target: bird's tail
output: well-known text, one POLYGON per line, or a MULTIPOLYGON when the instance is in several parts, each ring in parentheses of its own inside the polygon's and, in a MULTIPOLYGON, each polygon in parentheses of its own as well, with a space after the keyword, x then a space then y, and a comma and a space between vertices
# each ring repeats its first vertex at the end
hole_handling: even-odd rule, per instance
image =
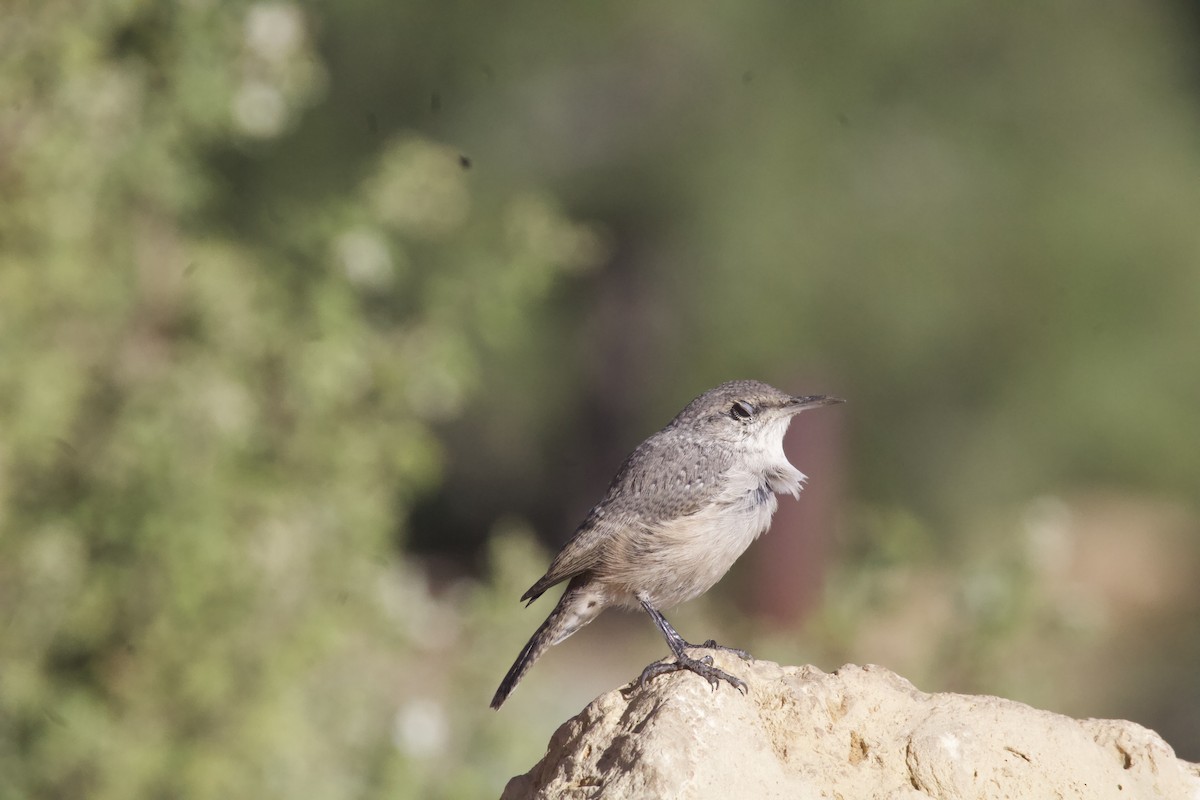
POLYGON ((595 590, 572 582, 554 609, 525 645, 499 686, 490 704, 492 709, 499 709, 513 689, 537 659, 550 647, 564 640, 596 617, 606 605, 602 596, 595 590))

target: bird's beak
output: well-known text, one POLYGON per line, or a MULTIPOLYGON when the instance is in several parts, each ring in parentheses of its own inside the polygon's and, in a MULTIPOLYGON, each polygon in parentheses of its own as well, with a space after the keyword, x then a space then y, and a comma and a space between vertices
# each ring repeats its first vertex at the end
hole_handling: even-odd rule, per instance
POLYGON ((845 402, 843 399, 829 396, 806 396, 802 397, 793 397, 784 408, 791 413, 797 413, 806 409, 821 406, 837 404, 845 402))

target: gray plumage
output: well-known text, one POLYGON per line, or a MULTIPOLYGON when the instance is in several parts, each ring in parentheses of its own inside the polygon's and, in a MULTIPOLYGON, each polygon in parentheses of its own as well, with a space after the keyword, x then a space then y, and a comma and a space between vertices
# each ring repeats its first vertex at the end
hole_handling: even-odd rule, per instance
POLYGON ((677 669, 695 671, 715 686, 720 679, 744 689, 742 681, 684 653, 690 646, 658 612, 694 598, 715 584, 756 537, 766 530, 777 506, 776 493, 798 494, 805 477, 787 461, 781 443, 792 416, 807 408, 841 401, 824 396, 794 397, 759 381, 734 381, 720 385, 693 400, 666 427, 639 445, 620 467, 601 501, 589 513, 546 572, 520 599, 531 603, 559 582, 570 581, 554 610, 526 644, 490 703, 497 709, 535 660, 548 648, 563 640, 611 606, 645 609, 660 628, 677 660, 648 667, 641 679, 677 669))

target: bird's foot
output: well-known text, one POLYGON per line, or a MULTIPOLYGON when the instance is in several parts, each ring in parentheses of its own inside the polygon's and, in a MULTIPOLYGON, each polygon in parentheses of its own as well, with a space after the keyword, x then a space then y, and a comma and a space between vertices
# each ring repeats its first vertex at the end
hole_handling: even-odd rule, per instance
POLYGON ((720 681, 724 680, 744 694, 747 690, 746 684, 740 679, 713 666, 712 656, 706 656, 700 659, 694 659, 681 654, 672 662, 657 662, 646 667, 639 679, 639 685, 644 685, 650 680, 660 675, 682 670, 690 671, 706 679, 715 691, 720 681))
POLYGON ((754 660, 752 655, 745 650, 718 644, 715 640, 709 639, 700 645, 686 644, 686 647, 696 649, 710 649, 721 650, 733 654, 746 661, 750 661, 754 660))

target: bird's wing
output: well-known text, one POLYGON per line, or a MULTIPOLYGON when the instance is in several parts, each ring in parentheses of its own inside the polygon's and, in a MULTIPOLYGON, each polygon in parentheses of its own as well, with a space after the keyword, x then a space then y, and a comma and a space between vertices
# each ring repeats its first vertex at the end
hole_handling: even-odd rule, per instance
POLYGON ((552 586, 594 567, 603 557, 607 543, 624 529, 634 526, 652 528, 663 522, 695 513, 709 504, 719 489, 720 479, 732 463, 732 454, 723 449, 707 447, 697 440, 677 432, 667 437, 663 431, 643 442, 626 460, 611 483, 605 496, 592 510, 555 558, 544 576, 526 591, 521 600, 531 603, 552 586))
POLYGON ((521 600, 530 604, 555 584, 573 577, 595 566, 599 561, 603 551, 603 543, 616 532, 613 525, 595 519, 596 508, 593 511, 556 556, 545 574, 522 595, 521 600))

